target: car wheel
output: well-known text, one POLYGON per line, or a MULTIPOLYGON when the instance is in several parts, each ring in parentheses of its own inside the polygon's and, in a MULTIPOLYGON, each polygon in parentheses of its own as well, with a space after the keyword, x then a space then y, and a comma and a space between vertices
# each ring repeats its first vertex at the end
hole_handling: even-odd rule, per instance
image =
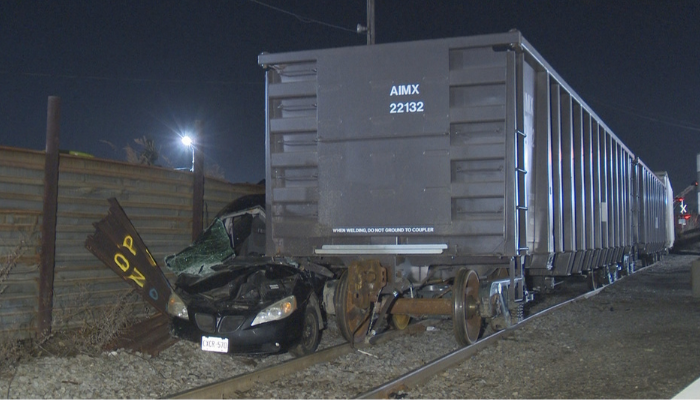
POLYGON ((314 353, 319 345, 321 333, 319 329, 318 317, 315 309, 311 306, 307 306, 304 314, 304 318, 301 342, 288 351, 293 355, 299 357, 314 353))

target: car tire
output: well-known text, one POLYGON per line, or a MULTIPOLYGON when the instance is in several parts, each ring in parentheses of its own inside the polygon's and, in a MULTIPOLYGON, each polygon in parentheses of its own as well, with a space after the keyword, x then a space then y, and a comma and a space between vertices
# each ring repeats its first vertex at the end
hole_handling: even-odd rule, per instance
POLYGON ((306 356, 315 352, 320 342, 321 336, 321 332, 319 328, 318 314, 314 308, 310 305, 306 307, 302 331, 302 336, 300 341, 296 346, 292 347, 289 351, 293 356, 298 357, 306 356))

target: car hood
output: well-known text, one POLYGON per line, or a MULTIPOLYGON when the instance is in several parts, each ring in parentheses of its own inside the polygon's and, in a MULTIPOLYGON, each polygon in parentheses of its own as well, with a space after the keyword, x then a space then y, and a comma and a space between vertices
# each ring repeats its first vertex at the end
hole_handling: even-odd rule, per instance
POLYGON ((293 294, 297 296, 298 301, 303 301, 310 295, 312 288, 304 272, 290 266, 270 263, 261 263, 249 265, 242 265, 226 264, 218 266, 214 272, 205 276, 183 273, 179 275, 175 284, 176 289, 188 306, 201 310, 206 310, 214 312, 244 312, 248 310, 257 310, 293 294))

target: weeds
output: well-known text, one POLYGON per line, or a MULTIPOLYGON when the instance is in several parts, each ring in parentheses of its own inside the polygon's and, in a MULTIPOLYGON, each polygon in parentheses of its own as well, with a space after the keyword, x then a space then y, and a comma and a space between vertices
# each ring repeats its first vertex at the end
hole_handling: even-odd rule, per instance
MULTIPOLYGON (((114 303, 102 308, 91 308, 83 307, 79 315, 79 328, 77 328, 75 339, 72 344, 80 352, 93 354, 101 351, 103 347, 114 340, 130 326, 135 322, 135 316, 134 303, 141 301, 134 289, 128 293, 119 296, 114 303)), ((87 302, 81 302, 81 304, 87 304, 87 302)))
MULTIPOLYGON (((19 326, 5 326, 1 327, 5 332, 0 333, 0 374, 11 373, 20 362, 39 356, 73 356, 79 354, 95 355, 101 352, 103 347, 114 340, 141 316, 151 310, 137 308, 145 305, 134 290, 115 296, 114 300, 100 307, 95 305, 92 288, 84 285, 76 288, 77 295, 61 304, 54 304, 54 322, 51 334, 27 337, 27 332, 19 326), (12 331, 25 333, 7 334, 12 331)), ((21 263, 22 256, 31 248, 36 246, 38 235, 35 227, 31 232, 23 235, 22 239, 6 254, 0 254, 0 299, 5 296, 8 285, 4 284, 14 268, 21 263)), ((0 301, 0 308, 4 302, 0 301)))
MULTIPOLYGON (((17 266, 21 258, 25 253, 28 247, 32 247, 36 246, 39 234, 37 228, 38 222, 38 217, 34 222, 33 226, 26 232, 20 232, 22 237, 15 246, 4 254, 0 255, 0 298, 9 287, 4 284, 10 275, 11 271, 17 266)), ((6 367, 12 366, 26 355, 31 345, 29 340, 20 340, 9 335, 2 335, 0 338, 0 372, 6 367)), ((0 308, 2 304, 0 301, 0 308)))

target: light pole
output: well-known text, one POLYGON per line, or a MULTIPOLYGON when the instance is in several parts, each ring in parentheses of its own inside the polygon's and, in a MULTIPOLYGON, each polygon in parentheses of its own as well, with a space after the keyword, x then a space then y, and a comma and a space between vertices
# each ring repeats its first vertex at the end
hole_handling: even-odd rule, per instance
POLYGON ((184 135, 181 139, 182 143, 186 146, 190 148, 192 153, 192 162, 190 170, 190 172, 194 172, 195 155, 194 142, 193 138, 188 135, 184 135))

